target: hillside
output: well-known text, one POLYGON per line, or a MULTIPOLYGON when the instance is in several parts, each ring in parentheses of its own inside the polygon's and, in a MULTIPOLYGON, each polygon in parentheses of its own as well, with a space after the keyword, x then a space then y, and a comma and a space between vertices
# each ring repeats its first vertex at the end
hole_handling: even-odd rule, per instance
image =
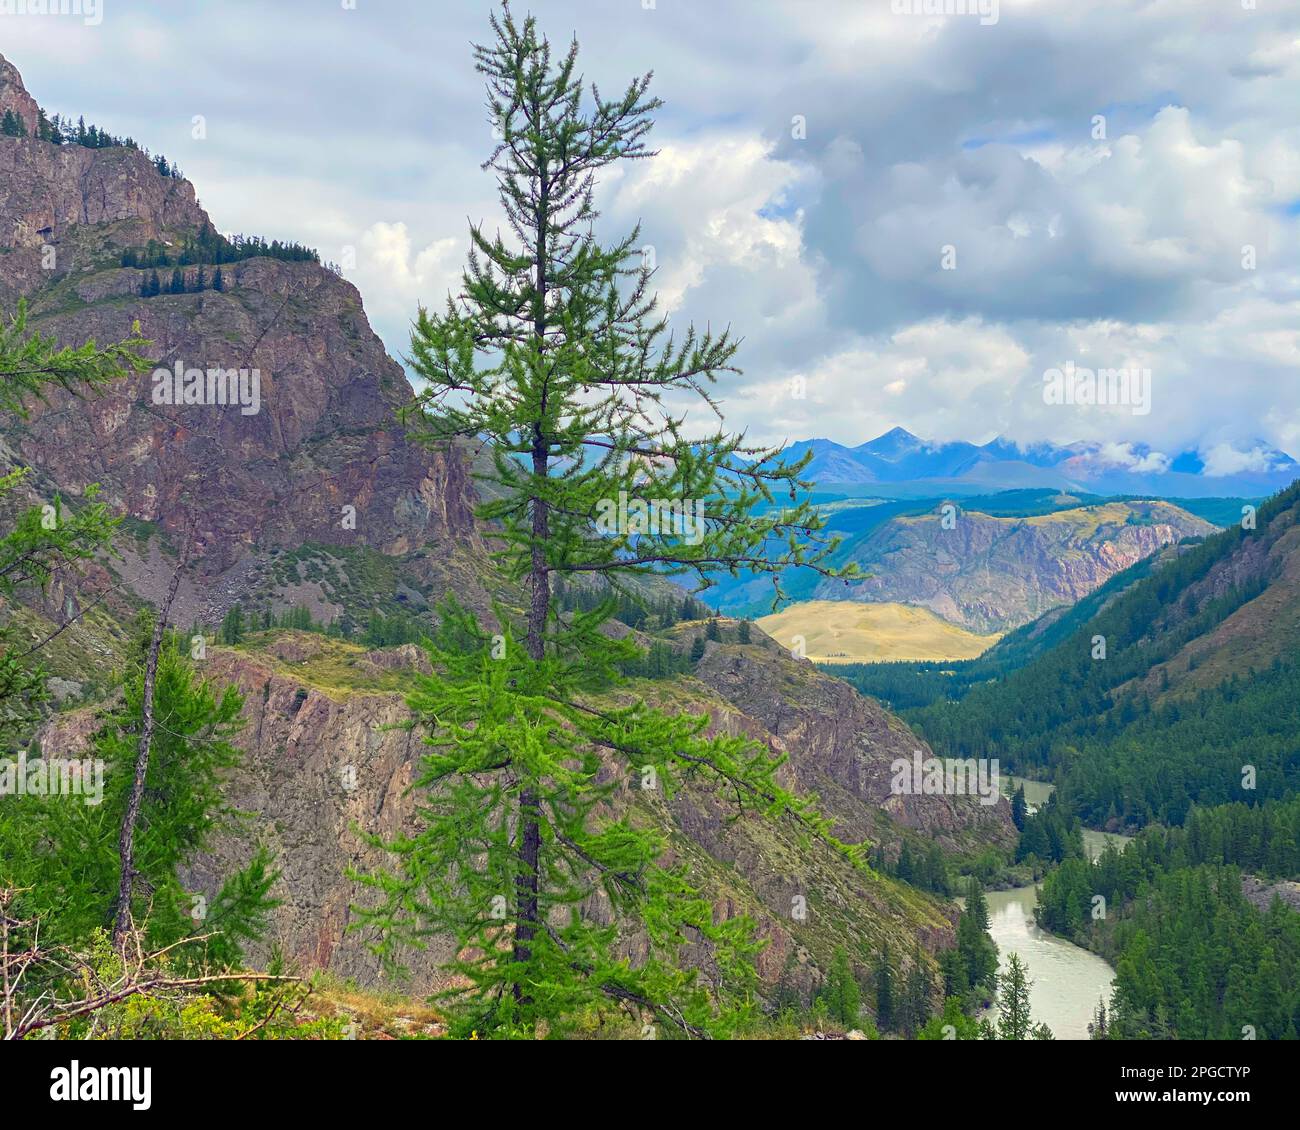
POLYGON ((942 507, 923 515, 899 515, 843 548, 840 557, 870 575, 852 582, 825 580, 814 588, 813 598, 916 604, 955 624, 978 633, 1000 632, 1020 626, 1054 607, 1071 604, 1090 593, 1114 575, 1171 542, 1212 533, 1213 527, 1168 502, 1115 502, 1018 517, 998 516, 957 508, 946 525, 942 507))
MULTIPOLYGON (((1209 518, 1169 502, 1135 498, 1105 498, 1026 489, 973 497, 890 500, 815 493, 811 497, 826 524, 824 536, 840 539, 831 563, 840 566, 855 564, 863 576, 851 581, 825 579, 810 571, 791 571, 781 579, 786 600, 914 604, 975 635, 1005 634, 1051 611, 1073 605, 1134 563, 1183 538, 1204 536, 1215 529, 1212 520, 1227 512, 1239 518, 1240 504, 1192 505, 1209 518)), ((731 615, 762 616, 773 613, 771 579, 742 571, 738 576, 718 575, 708 601, 731 615)))
MULTIPOLYGON (((282 874, 274 893, 280 900, 262 956, 273 942, 304 968, 325 970, 371 987, 384 982, 366 932, 350 932, 351 905, 362 897, 346 869, 372 869, 384 861, 360 833, 391 835, 412 828, 417 796, 407 791, 421 754, 419 736, 399 724, 409 717, 401 693, 427 664, 414 646, 375 652, 318 634, 274 632, 255 635, 243 646, 209 650, 209 677, 236 685, 245 696, 245 728, 237 740, 247 758, 231 780, 231 802, 250 815, 241 835, 227 835, 186 881, 205 892, 233 867, 244 863, 258 843, 268 846, 282 874)), ((756 634, 753 645, 711 641, 693 677, 638 681, 620 692, 695 713, 709 713, 714 730, 749 734, 789 758, 784 783, 818 795, 842 838, 883 843, 895 852, 905 837, 916 836, 962 853, 1015 839, 1006 802, 985 808, 974 798, 890 795, 890 762, 925 747, 895 717, 756 634)), ((669 800, 628 784, 617 802, 669 827, 673 855, 689 859, 693 875, 722 913, 752 913, 768 943, 758 967, 768 993, 780 988, 806 996, 841 945, 866 965, 884 944, 909 955, 918 940, 930 954, 952 943, 951 909, 931 896, 875 873, 856 871, 842 859, 752 812, 737 820, 726 798, 688 787, 669 800), (811 913, 803 921, 790 917, 791 899, 806 896, 811 913)), ((43 748, 75 752, 94 728, 95 709, 88 708, 58 716, 42 735, 43 748)), ((408 954, 414 991, 437 986, 436 964, 448 955, 435 937, 425 952, 408 954)), ((684 646, 702 626, 680 628, 677 641, 684 646)))
POLYGON ((1068 631, 1043 651, 1024 651, 1025 665, 993 673, 994 653, 982 660, 989 677, 968 686, 958 706, 940 700, 908 715, 944 754, 967 756, 1001 755, 1018 768, 1058 773, 1062 795, 1093 823, 1140 824, 1154 819, 1181 822, 1191 805, 1283 798, 1300 784, 1293 739, 1300 725, 1300 531, 1300 487, 1291 487, 1260 507, 1255 529, 1232 528, 1194 546, 1162 555, 1152 566, 1116 580, 1116 590, 1085 619, 1068 618, 1068 631))

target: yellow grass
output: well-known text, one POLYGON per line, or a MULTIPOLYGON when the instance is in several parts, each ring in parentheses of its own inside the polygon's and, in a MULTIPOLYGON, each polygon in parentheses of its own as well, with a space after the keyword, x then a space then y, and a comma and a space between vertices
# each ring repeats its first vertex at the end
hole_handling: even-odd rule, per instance
POLYGON ((804 655, 816 662, 835 663, 916 660, 953 660, 975 658, 1001 638, 999 634, 980 635, 948 622, 924 608, 896 603, 868 603, 818 600, 798 603, 756 622, 760 628, 786 647, 793 647, 796 635, 804 637, 804 655))

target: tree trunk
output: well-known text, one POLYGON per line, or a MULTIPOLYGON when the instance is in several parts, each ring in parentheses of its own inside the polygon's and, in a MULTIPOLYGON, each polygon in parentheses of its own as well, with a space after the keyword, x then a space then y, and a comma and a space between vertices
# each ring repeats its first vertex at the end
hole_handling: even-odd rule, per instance
MULTIPOLYGON (((512 956, 515 963, 531 962, 533 941, 539 928, 540 852, 540 802, 537 790, 529 783, 520 793, 519 808, 518 849, 519 868, 516 877, 516 922, 512 956)), ((544 543, 549 534, 548 504, 535 496, 532 501, 531 596, 527 627, 527 648, 530 659, 540 662, 545 654, 545 632, 550 600, 549 574, 546 564, 544 543)), ((533 329, 540 353, 545 344, 546 256, 546 222, 548 183, 543 169, 536 244, 537 276, 537 294, 533 329)), ((549 444, 543 428, 544 420, 540 420, 533 426, 532 447, 532 473, 535 478, 545 478, 549 468, 549 444)), ((516 983, 513 994, 518 1002, 525 1003, 530 999, 522 986, 516 983)), ((546 397, 542 395, 541 410, 544 416, 546 397)))
POLYGON ((135 873, 134 868, 134 835, 139 816, 149 761, 154 722, 154 692, 159 656, 170 609, 177 591, 181 575, 188 555, 177 565, 156 621, 146 661, 142 708, 142 723, 133 783, 119 838, 119 855, 121 868, 112 939, 114 949, 123 947, 131 922, 130 911, 135 873))

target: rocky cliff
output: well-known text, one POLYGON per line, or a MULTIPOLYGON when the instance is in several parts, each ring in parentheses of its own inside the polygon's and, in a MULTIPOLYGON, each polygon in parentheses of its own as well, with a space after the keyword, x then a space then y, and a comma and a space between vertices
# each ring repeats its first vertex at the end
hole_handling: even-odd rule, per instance
POLYGON ((0 55, 0 117, 6 112, 13 112, 20 118, 29 134, 34 134, 37 128, 39 108, 36 102, 26 90, 17 69, 0 55))
POLYGON ((746 731, 767 740, 773 749, 788 757, 788 786, 819 797, 824 811, 836 819, 847 838, 898 845, 903 829, 913 831, 953 852, 965 852, 994 843, 1009 847, 1016 838, 1007 803, 982 804, 974 797, 903 794, 893 791, 891 767, 897 759, 932 758, 931 748, 897 718, 874 701, 858 694, 847 682, 821 674, 809 660, 796 659, 767 635, 752 630, 750 646, 726 642, 735 634, 724 625, 720 644, 706 644, 706 653, 694 675, 738 712, 746 731))
MULTIPOLYGON (((138 320, 152 367, 91 399, 54 394, 22 424, 6 424, 7 440, 20 459, 37 467, 51 487, 77 498, 92 481, 101 484, 104 499, 130 518, 155 525, 174 547, 185 537, 210 592, 250 588, 244 573, 270 550, 318 543, 404 555, 441 545, 447 557, 475 550, 472 486, 462 459, 429 452, 409 439, 394 414, 413 395, 402 369, 387 354, 365 317, 360 296, 352 284, 316 263, 257 258, 222 266, 224 289, 141 297, 151 272, 121 267, 123 250, 157 243, 173 249, 212 226, 188 181, 162 176, 142 152, 125 148, 92 149, 28 138, 0 138, 0 307, 27 298, 35 327, 66 342, 119 340, 138 320), (212 403, 211 380, 204 380, 202 403, 160 403, 153 366, 173 372, 247 371, 247 392, 257 371, 256 402, 212 403), (237 585, 221 583, 235 569, 237 585)), ((31 103, 12 66, 0 60, 0 106, 31 103)), ((181 615, 220 614, 222 600, 204 608, 198 596, 181 615)), ((181 269, 188 289, 198 288, 199 265, 181 269)), ((125 569, 128 585, 148 569, 125 569)))
POLYGON ((955 508, 947 518, 940 512, 919 517, 894 517, 851 546, 841 555, 871 575, 853 583, 826 580, 813 593, 816 599, 906 603, 923 606, 950 621, 977 632, 1005 631, 1022 625, 1053 608, 1074 603, 1138 561, 1183 538, 1209 535, 1216 528, 1173 504, 1160 501, 1129 501, 1079 507, 1030 517, 1001 517, 955 508))
MULTIPOLYGON (((419 734, 400 725, 409 718, 402 695, 413 670, 428 667, 414 647, 375 652, 315 634, 280 632, 258 636, 239 648, 210 648, 205 674, 219 683, 234 683, 245 696, 244 763, 231 779, 228 799, 250 816, 186 877, 196 892, 213 893, 226 873, 246 861, 258 842, 268 846, 282 875, 274 893, 281 900, 264 950, 273 943, 304 968, 323 968, 372 986, 383 979, 367 933, 350 931, 351 905, 366 897, 346 871, 377 869, 385 860, 362 836, 412 831, 417 795, 408 791, 422 756, 419 734)), ((636 682, 627 692, 675 709, 711 715, 713 732, 746 733, 788 759, 784 783, 817 794, 842 839, 896 845, 912 831, 959 849, 1014 842, 1007 801, 989 807, 964 797, 900 797, 889 794, 889 763, 925 747, 896 718, 754 632, 754 644, 710 643, 695 678, 636 682)), ((827 849, 755 813, 740 815, 724 797, 687 786, 668 801, 630 781, 615 803, 639 807, 669 830, 670 860, 684 860, 720 915, 751 914, 767 943, 758 968, 769 993, 780 987, 807 997, 839 946, 868 968, 884 945, 908 960, 919 942, 926 955, 952 944, 952 910, 932 897, 872 872, 857 871, 827 849)), ((96 726, 93 708, 60 715, 42 736, 43 748, 76 751, 96 726)), ((447 942, 434 938, 425 952, 406 955, 415 990, 435 987, 447 942)), ((602 921, 609 911, 595 899, 583 912, 602 921)), ((624 944, 635 953, 637 936, 629 933, 624 944)))

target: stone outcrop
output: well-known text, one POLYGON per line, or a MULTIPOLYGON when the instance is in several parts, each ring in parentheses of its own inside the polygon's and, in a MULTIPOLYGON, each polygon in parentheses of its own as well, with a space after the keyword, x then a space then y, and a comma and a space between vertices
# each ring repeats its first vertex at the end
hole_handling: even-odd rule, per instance
POLYGON ((34 134, 37 130, 39 106, 27 91, 16 68, 0 54, 0 117, 6 112, 13 112, 20 118, 29 134, 34 134))
POLYGON ((893 767, 900 759, 911 764, 918 753, 923 762, 933 757, 932 749, 895 716, 842 681, 822 674, 807 660, 799 660, 755 630, 755 645, 706 644, 706 652, 695 675, 753 723, 755 732, 770 736, 775 748, 789 757, 788 786, 818 796, 826 813, 836 818, 846 839, 897 842, 897 835, 881 824, 882 813, 899 826, 920 833, 954 851, 995 843, 1009 847, 1016 837, 1007 801, 992 790, 993 803, 983 804, 977 796, 895 792, 893 767))

